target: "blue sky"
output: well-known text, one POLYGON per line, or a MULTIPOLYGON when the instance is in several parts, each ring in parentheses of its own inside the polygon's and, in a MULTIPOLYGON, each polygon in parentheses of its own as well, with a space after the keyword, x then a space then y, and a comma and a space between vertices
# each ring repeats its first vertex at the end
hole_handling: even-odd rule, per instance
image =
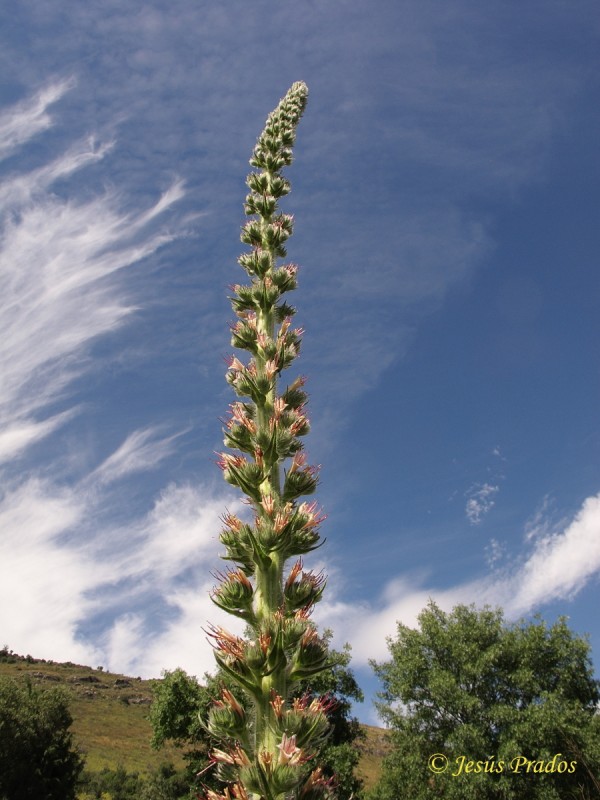
MULTIPOLYGON (((219 556, 219 514, 241 508, 213 462, 231 392, 224 379, 230 312, 227 287, 243 275, 236 263, 249 155, 269 112, 296 79, 309 84, 309 105, 300 125, 286 208, 297 220, 288 253, 301 266, 297 321, 306 329, 299 372, 308 375, 313 429, 306 444, 311 461, 322 465, 319 501, 328 513, 325 546, 311 564, 331 576, 317 622, 334 630, 336 644, 352 643, 354 670, 369 699, 377 688, 367 659, 383 659, 397 620, 411 625, 430 596, 448 610, 457 602, 502 605, 509 620, 539 612, 550 621, 566 613, 575 631, 589 634, 597 666, 600 661, 600 625, 597 614, 600 566, 599 179, 599 18, 593 1, 337 0, 304 3, 99 0, 44 3, 22 0, 0 11, 0 282, 0 638, 15 651, 151 676, 178 665, 199 676, 214 663, 202 627, 220 617, 208 598, 219 556)), ((376 720, 369 701, 357 712, 364 721, 376 720)))

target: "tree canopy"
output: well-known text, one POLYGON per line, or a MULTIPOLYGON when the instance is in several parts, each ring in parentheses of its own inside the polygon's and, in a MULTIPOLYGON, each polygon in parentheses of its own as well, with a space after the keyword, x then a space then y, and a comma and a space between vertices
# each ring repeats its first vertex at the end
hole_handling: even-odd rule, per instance
POLYGON ((73 800, 78 779, 83 767, 83 760, 73 745, 72 736, 69 730, 72 720, 68 707, 68 700, 60 690, 41 690, 29 684, 21 685, 12 680, 2 679, 0 685, 0 800, 73 800))
POLYGON ((394 751, 385 762, 382 778, 373 793, 374 800, 397 800, 406 796, 416 800, 438 797, 480 800, 551 800, 569 797, 600 797, 600 727, 597 709, 600 694, 593 672, 588 641, 572 633, 563 617, 550 627, 541 619, 509 625, 504 623, 502 610, 461 606, 446 614, 432 601, 419 615, 419 630, 398 623, 396 638, 388 640, 391 661, 372 664, 383 685, 378 706, 381 716, 393 730, 394 751))

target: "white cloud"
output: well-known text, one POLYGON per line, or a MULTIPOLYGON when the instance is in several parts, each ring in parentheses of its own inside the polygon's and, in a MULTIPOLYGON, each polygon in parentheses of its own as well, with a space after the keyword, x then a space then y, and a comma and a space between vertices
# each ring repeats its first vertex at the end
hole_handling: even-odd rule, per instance
POLYGON ((365 666, 370 658, 384 660, 389 657, 385 638, 395 635, 397 621, 414 627, 418 614, 431 598, 447 612, 458 603, 497 606, 503 607, 508 617, 514 619, 553 601, 571 599, 591 580, 600 575, 600 495, 586 499, 577 515, 561 532, 535 538, 530 553, 512 555, 510 569, 503 571, 490 570, 488 575, 442 590, 419 581, 397 578, 386 585, 378 600, 372 603, 350 603, 335 599, 336 587, 332 585, 318 617, 327 625, 333 625, 337 646, 347 641, 353 646, 353 662, 359 667, 365 666))
POLYGON ((0 545, 0 612, 2 636, 17 652, 43 653, 47 658, 62 658, 66 652, 71 659, 86 658, 93 660, 94 649, 79 642, 76 635, 78 622, 89 609, 84 595, 90 583, 102 579, 103 570, 81 546, 63 547, 58 540, 84 520, 86 504, 71 491, 55 487, 39 479, 32 479, 4 494, 0 503, 0 527, 3 533, 0 545))
POLYGON ((5 413, 18 405, 20 416, 50 402, 79 371, 83 349, 91 340, 120 326, 133 309, 120 298, 115 282, 107 283, 106 279, 150 254, 172 237, 157 232, 140 244, 131 244, 129 235, 139 221, 117 211, 115 198, 104 196, 80 206, 48 197, 23 212, 18 221, 6 223, 0 258, 0 280, 2 291, 0 311, 0 363, 5 377, 0 404, 5 413))
POLYGON ((465 513, 471 525, 476 525, 480 524, 484 516, 488 514, 495 504, 494 496, 499 492, 499 486, 495 486, 485 482, 482 486, 478 484, 470 488, 467 493, 467 500, 465 508, 465 513))
MULTIPOLYGON (((36 419, 89 364, 85 361, 86 349, 94 339, 119 328, 136 308, 124 299, 120 273, 174 238, 175 234, 151 226, 158 216, 183 196, 183 184, 176 180, 151 208, 135 212, 122 212, 118 192, 107 192, 86 201, 64 200, 49 191, 54 181, 105 157, 111 147, 95 147, 93 141, 76 145, 46 167, 8 179, 0 189, 0 205, 3 210, 0 246, 0 368, 3 378, 0 388, 0 457, 16 454, 48 435, 69 417, 66 412, 46 419, 36 419)), ((70 84, 59 83, 47 88, 36 98, 2 114, 6 139, 18 144, 51 123, 40 109, 59 98, 70 84)))
POLYGON ((4 181, 0 187, 0 209, 13 214, 35 199, 40 199, 52 184, 60 178, 64 178, 75 172, 104 158, 114 146, 114 142, 109 142, 97 145, 95 139, 91 137, 77 143, 50 163, 28 173, 14 175, 4 181))
POLYGON ((525 523, 524 534, 526 541, 530 542, 536 539, 547 538, 559 533, 568 526, 569 522, 565 517, 561 518, 557 517, 554 499, 550 495, 546 495, 539 506, 525 523))
POLYGON ((104 651, 105 656, 104 665, 108 664, 110 670, 128 675, 133 675, 137 673, 136 654, 140 653, 143 646, 143 632, 144 620, 142 614, 125 613, 115 621, 109 633, 105 638, 104 651))
POLYGON ((48 107, 56 102, 70 89, 75 85, 74 78, 52 82, 33 96, 0 113, 0 158, 4 158, 29 139, 53 125, 51 118, 47 111, 48 107))
MULTIPOLYGON (((67 388, 72 380, 93 368, 86 355, 91 340, 118 329, 136 307, 125 299, 120 273, 178 235, 161 229, 158 217, 183 196, 183 184, 176 180, 151 208, 122 212, 119 193, 106 191, 90 200, 62 199, 51 191, 53 182, 105 157, 111 146, 95 147, 93 140, 77 144, 47 166, 9 178, 0 188, 1 225, 0 254, 0 459, 4 489, 0 499, 0 624, 4 638, 15 650, 32 652, 49 657, 96 662, 102 656, 97 647, 81 639, 81 622, 101 611, 96 594, 118 579, 127 580, 139 574, 141 558, 129 560, 130 572, 125 571, 118 548, 107 549, 115 534, 102 527, 100 510, 114 484, 135 472, 155 467, 172 452, 175 437, 161 435, 157 427, 136 431, 92 473, 68 485, 60 485, 56 465, 62 451, 52 460, 35 465, 24 461, 18 474, 10 464, 71 419, 78 409, 68 406, 67 388), (55 410, 59 400, 64 409, 55 410)), ((166 492, 148 519, 139 521, 137 533, 142 544, 149 544, 145 569, 165 575, 170 568, 181 569, 187 556, 192 564, 205 547, 192 538, 167 559, 158 541, 162 534, 175 541, 183 529, 190 538, 205 531, 207 502, 194 492, 194 508, 203 507, 195 526, 184 527, 191 512, 182 520, 178 515, 190 497, 183 490, 183 503, 167 502, 174 492, 166 492)), ((53 124, 45 109, 71 88, 70 80, 52 84, 35 96, 0 115, 0 152, 9 152, 53 124)))
POLYGON ((207 619, 229 623, 208 597, 214 581, 208 577, 218 563, 220 516, 226 507, 237 514, 243 511, 241 503, 223 489, 216 491, 208 487, 168 486, 147 515, 129 525, 127 530, 93 525, 94 514, 106 501, 101 480, 94 482, 90 477, 71 489, 55 487, 51 482, 34 478, 5 493, 0 503, 0 527, 4 532, 0 545, 0 626, 5 642, 18 652, 31 652, 47 658, 79 660, 85 663, 102 663, 115 670, 156 676, 166 667, 202 665, 202 672, 213 665, 212 655, 201 629, 207 619), (92 641, 82 638, 82 624, 99 615, 105 618, 106 632, 92 641), (168 620, 161 626, 155 617, 158 608, 168 620))
MULTIPOLYGON (((157 677, 163 669, 173 669, 178 666, 199 675, 214 668, 214 659, 203 629, 209 620, 241 633, 244 626, 214 606, 208 594, 215 582, 210 573, 219 567, 219 550, 218 533, 221 527, 220 518, 226 507, 233 513, 242 514, 245 508, 240 501, 223 489, 216 491, 207 487, 171 486, 163 492, 146 518, 138 522, 129 534, 133 542, 127 553, 109 547, 105 557, 113 570, 112 580, 119 585, 108 602, 114 603, 114 621, 104 637, 105 664, 118 671, 157 677), (155 616, 156 608, 162 609, 167 621, 158 625, 155 616), (145 600, 145 608, 134 612, 117 610, 138 606, 140 599, 145 600)), ((116 539, 122 543, 122 532, 116 532, 116 539)))
POLYGON ((505 546, 495 538, 492 538, 486 548, 486 564, 492 570, 503 557, 505 553, 505 546))
MULTIPOLYGON (((219 546, 218 534, 221 527, 220 516, 227 505, 233 513, 241 511, 240 502, 224 491, 215 491, 206 486, 193 487, 189 485, 178 486, 173 484, 162 491, 150 512, 141 519, 128 523, 126 530, 117 529, 111 533, 112 540, 122 543, 118 559, 115 563, 115 579, 124 580, 130 579, 143 580, 163 594, 171 590, 173 579, 183 572, 197 569, 199 564, 216 564, 219 546), (127 540, 134 545, 126 549, 127 540)), ((140 591, 141 583, 135 590, 140 591)))
POLYGON ((519 580, 513 582, 511 596, 506 599, 505 604, 511 613, 522 613, 531 608, 553 600, 574 597, 586 583, 600 571, 600 495, 586 499, 577 515, 564 531, 535 538, 533 551, 519 571, 519 580))
POLYGON ((67 411, 40 422, 28 421, 9 424, 0 431, 0 464, 11 460, 25 450, 33 443, 49 435, 73 415, 72 411, 67 411))
MULTIPOLYGON (((0 242, 0 367, 4 378, 0 387, 0 463, 4 463, 5 492, 0 497, 0 629, 12 649, 45 657, 103 664, 122 670, 158 675, 163 666, 200 664, 206 670, 215 662, 199 626, 223 615, 209 602, 210 570, 217 564, 219 517, 226 507, 239 514, 244 510, 225 488, 171 484, 160 492, 149 511, 129 509, 126 504, 113 508, 114 497, 123 496, 125 480, 138 472, 156 468, 174 452, 177 437, 154 425, 129 433, 119 447, 96 467, 66 486, 61 484, 55 458, 12 476, 10 461, 53 433, 82 409, 68 408, 69 382, 93 368, 86 351, 92 340, 117 330, 136 308, 126 297, 120 273, 178 235, 161 229, 160 216, 185 195, 182 181, 175 181, 150 208, 123 212, 118 191, 108 191, 84 201, 62 198, 52 193, 53 183, 106 157, 113 145, 96 146, 93 139, 80 142, 47 165, 29 173, 11 176, 0 188, 3 232, 0 242), (83 636, 91 620, 96 629, 93 643, 83 636), (59 400, 64 410, 55 411, 59 400)), ((5 148, 16 146, 52 124, 44 109, 68 88, 67 83, 55 85, 2 116, 5 148)))
POLYGON ((323 626, 334 628, 334 644, 339 647, 348 641, 352 648, 353 663, 357 668, 365 667, 370 659, 385 660, 389 655, 387 647, 387 637, 395 635, 398 621, 410 626, 416 626, 418 615, 432 597, 443 608, 449 609, 458 603, 464 602, 464 587, 447 590, 428 589, 411 580, 397 579, 387 584, 379 598, 373 603, 351 603, 339 601, 320 609, 317 617, 323 626))
POLYGON ((240 620, 233 619, 215 606, 208 595, 214 582, 201 582, 192 589, 174 591, 166 597, 169 606, 175 615, 175 620, 163 630, 149 630, 148 619, 141 614, 126 614, 118 618, 108 635, 106 657, 111 669, 121 671, 128 674, 158 677, 163 670, 172 670, 179 667, 200 678, 206 672, 213 672, 216 666, 211 645, 208 641, 206 630, 208 623, 220 625, 239 635, 243 634, 243 625, 240 620))
POLYGON ((106 484, 122 479, 126 476, 136 472, 151 470, 155 468, 168 456, 173 452, 176 436, 170 436, 161 438, 157 437, 158 431, 155 427, 136 431, 129 435, 120 447, 105 460, 91 475, 90 479, 106 484))

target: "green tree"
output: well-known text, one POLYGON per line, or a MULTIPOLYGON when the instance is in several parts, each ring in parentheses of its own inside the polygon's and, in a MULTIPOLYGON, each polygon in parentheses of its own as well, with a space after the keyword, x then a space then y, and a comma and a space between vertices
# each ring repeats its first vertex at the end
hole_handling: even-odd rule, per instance
POLYGON ((161 766, 146 782, 141 791, 135 800, 182 800, 185 798, 196 798, 198 794, 190 792, 190 783, 187 776, 174 768, 172 764, 167 764, 161 766))
POLYGON ((104 768, 97 772, 84 772, 79 782, 77 796, 79 800, 194 800, 198 795, 192 792, 189 777, 183 770, 178 770, 171 764, 162 764, 147 775, 141 775, 137 772, 129 772, 121 765, 114 769, 104 768))
POLYGON ((14 681, 3 679, 0 683, 0 800, 73 800, 78 779, 83 767, 83 760, 73 745, 72 735, 69 730, 72 720, 65 695, 59 690, 41 690, 29 684, 21 685, 14 681))
POLYGON ((78 796, 79 800, 137 800, 144 785, 144 781, 137 772, 128 772, 123 765, 118 765, 114 770, 107 767, 97 772, 84 771, 80 779, 78 796))
POLYGON ((205 673, 203 686, 196 677, 188 675, 184 670, 179 668, 172 671, 165 671, 162 680, 153 686, 153 701, 150 711, 150 719, 153 731, 152 746, 158 750, 169 740, 184 750, 184 759, 187 765, 186 774, 189 788, 198 787, 198 776, 202 779, 203 784, 214 790, 219 789, 220 781, 215 781, 212 769, 206 769, 210 749, 217 745, 217 740, 209 734, 203 722, 207 717, 210 708, 215 700, 220 697, 224 683, 214 676, 205 673))
MULTIPOLYGON (((207 755, 218 743, 209 733, 202 723, 215 699, 221 698, 223 689, 232 691, 236 685, 227 674, 220 671, 215 675, 204 675, 204 686, 194 677, 187 675, 181 668, 164 674, 163 680, 155 685, 150 717, 153 728, 153 747, 161 747, 168 739, 185 749, 184 757, 187 762, 190 783, 194 783, 194 777, 206 767, 207 755)), ((319 755, 325 778, 335 778, 337 797, 341 800, 360 797, 362 785, 355 772, 359 757, 358 745, 364 734, 358 720, 351 715, 352 700, 362 701, 363 695, 350 668, 350 651, 347 645, 342 652, 329 650, 332 668, 300 684, 294 696, 311 700, 325 695, 329 700, 326 713, 330 726, 330 734, 319 755)), ((213 770, 208 769, 201 776, 202 782, 215 791, 219 788, 219 781, 214 781, 213 770)), ((323 638, 327 643, 331 636, 327 631, 323 638)), ((247 714, 249 702, 242 700, 247 714)))
POLYGON ((393 730, 394 752, 385 760, 382 778, 372 794, 372 800, 446 798, 465 800, 547 800, 599 797, 600 744, 597 708, 599 697, 598 682, 594 680, 588 641, 571 633, 563 618, 550 627, 538 617, 532 622, 505 625, 502 610, 459 606, 447 615, 432 602, 419 614, 419 630, 398 623, 397 638, 389 640, 390 662, 372 664, 383 685, 378 712, 393 730), (442 759, 428 761, 436 753, 448 758, 447 770, 442 759))

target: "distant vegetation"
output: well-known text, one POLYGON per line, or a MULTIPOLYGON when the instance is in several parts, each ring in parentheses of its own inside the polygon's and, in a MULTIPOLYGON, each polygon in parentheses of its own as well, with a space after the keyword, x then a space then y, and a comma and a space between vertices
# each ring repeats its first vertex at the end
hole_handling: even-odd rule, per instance
MULTIPOLYGON (((190 782, 182 749, 166 741, 158 751, 151 746, 153 731, 149 716, 155 689, 162 684, 162 680, 145 680, 72 663, 59 663, 16 654, 5 647, 0 650, 0 683, 13 682, 22 687, 29 685, 40 691, 61 689, 67 699, 72 721, 73 744, 84 760, 84 768, 78 790, 78 800, 175 800, 188 797, 190 782)), ((360 744, 360 760, 356 774, 363 779, 367 788, 373 785, 379 776, 381 760, 389 750, 386 731, 363 725, 366 737, 360 744)))

